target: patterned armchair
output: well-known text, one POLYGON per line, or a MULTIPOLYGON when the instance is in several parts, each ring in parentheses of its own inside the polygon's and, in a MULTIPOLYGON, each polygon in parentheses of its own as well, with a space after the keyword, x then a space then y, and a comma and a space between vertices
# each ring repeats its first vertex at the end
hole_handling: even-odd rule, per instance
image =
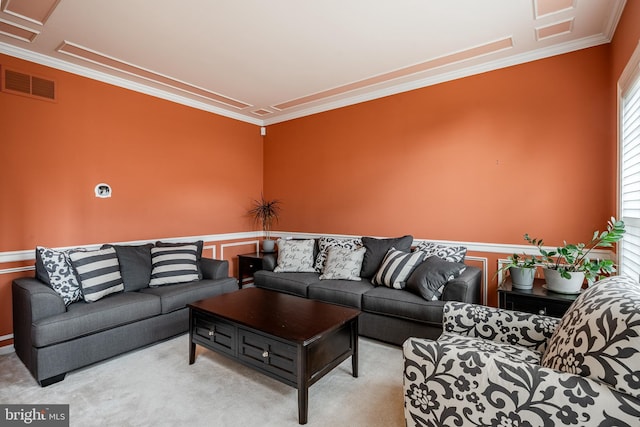
POLYGON ((551 426, 566 425, 589 426, 640 426, 640 284, 628 278, 617 276, 599 281, 580 295, 561 319, 449 301, 444 308, 443 333, 437 341, 409 338, 404 344, 404 385, 405 415, 407 426, 551 426))

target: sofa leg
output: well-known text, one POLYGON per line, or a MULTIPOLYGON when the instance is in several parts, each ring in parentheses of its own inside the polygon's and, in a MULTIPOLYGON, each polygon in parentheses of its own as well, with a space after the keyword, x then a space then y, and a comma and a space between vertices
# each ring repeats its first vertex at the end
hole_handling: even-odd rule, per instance
POLYGON ((65 379, 66 373, 63 373, 58 375, 39 381, 39 383, 42 387, 46 387, 50 385, 61 381, 65 379))

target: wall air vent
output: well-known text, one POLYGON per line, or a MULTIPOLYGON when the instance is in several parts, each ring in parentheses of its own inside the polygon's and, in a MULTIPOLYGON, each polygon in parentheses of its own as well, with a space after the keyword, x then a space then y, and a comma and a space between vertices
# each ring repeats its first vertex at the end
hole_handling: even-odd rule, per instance
POLYGON ((55 81, 51 80, 4 68, 1 68, 2 84, 1 88, 3 92, 22 95, 50 101, 56 101, 55 81))

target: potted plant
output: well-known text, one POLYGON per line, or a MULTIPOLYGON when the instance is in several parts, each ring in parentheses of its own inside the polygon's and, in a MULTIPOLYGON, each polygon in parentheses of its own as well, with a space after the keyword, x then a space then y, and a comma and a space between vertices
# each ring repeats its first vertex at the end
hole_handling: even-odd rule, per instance
POLYGON ((280 214, 280 201, 275 199, 267 201, 262 193, 260 199, 253 201, 253 206, 248 212, 253 218, 256 224, 261 226, 265 236, 262 246, 263 248, 263 252, 274 252, 274 241, 270 239, 270 235, 273 224, 277 222, 280 214))
POLYGON ((509 271, 509 275, 512 281, 512 286, 517 289, 532 289, 536 271, 539 260, 534 256, 523 254, 521 255, 514 253, 507 258, 507 263, 502 266, 496 273, 509 271))
POLYGON ((587 243, 569 244, 565 241, 564 245, 553 250, 548 251, 544 249, 542 240, 534 239, 525 234, 525 240, 537 247, 540 253, 547 289, 555 292, 571 294, 580 292, 585 278, 589 285, 604 276, 616 272, 614 260, 602 259, 591 260, 588 256, 593 249, 612 247, 614 243, 621 240, 625 232, 625 226, 623 221, 612 217, 607 224, 607 229, 601 232, 595 231, 591 240, 587 243))

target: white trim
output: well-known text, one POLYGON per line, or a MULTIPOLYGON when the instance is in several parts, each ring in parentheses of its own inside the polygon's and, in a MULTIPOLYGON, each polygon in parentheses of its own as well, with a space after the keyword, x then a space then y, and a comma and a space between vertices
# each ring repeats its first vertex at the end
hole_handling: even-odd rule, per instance
POLYGON ((15 352, 15 348, 14 348, 13 344, 11 344, 4 346, 0 346, 0 355, 6 355, 15 352))
MULTIPOLYGON (((117 244, 137 245, 151 243, 158 241, 169 242, 181 242, 186 240, 190 241, 197 240, 202 240, 205 242, 212 242, 241 239, 249 239, 263 236, 263 232, 259 231, 247 232, 227 233, 211 235, 177 237, 118 242, 104 242, 119 245, 117 244)), ((30 261, 35 259, 35 249, 27 250, 0 252, 0 264, 12 262, 25 261, 30 261)), ((62 250, 77 248, 96 249, 100 248, 104 243, 80 245, 73 246, 61 247, 54 248, 62 250)))
MULTIPOLYGON (((13 344, 9 344, 4 346, 0 346, 0 355, 4 355, 12 353, 15 351, 13 344)), ((15 338, 13 334, 9 334, 7 335, 0 336, 0 342, 15 338)))
POLYGON ((480 261, 482 264, 482 304, 486 306, 488 303, 488 258, 484 257, 470 256, 465 256, 465 260, 480 261))
MULTIPOLYGON (((403 82, 376 90, 371 90, 375 85, 354 90, 354 95, 331 102, 327 102, 331 97, 325 98, 312 103, 306 108, 263 120, 249 116, 252 109, 269 107, 250 106, 247 110, 249 114, 244 114, 169 92, 165 90, 98 71, 53 57, 38 53, 0 42, 0 52, 8 55, 107 83, 223 116, 260 126, 265 126, 372 100, 490 71, 575 51, 607 43, 611 41, 627 0, 617 0, 612 14, 604 29, 604 33, 500 59, 486 63, 474 65, 458 70, 443 73, 408 82, 403 82), (363 90, 367 93, 359 93, 363 90)), ((389 80, 380 84, 388 84, 389 80)), ((422 73, 434 72, 427 70, 422 73)))
POLYGON ((235 112, 203 102, 157 88, 95 70, 56 58, 39 53, 33 52, 14 46, 0 42, 0 52, 11 56, 71 73, 124 88, 198 109, 234 119, 256 125, 263 126, 263 121, 246 115, 235 112))
MULTIPOLYGON (((421 238, 414 238, 414 245, 423 241, 435 242, 440 244, 465 246, 468 251, 494 253, 501 253, 512 254, 514 253, 532 255, 539 255, 538 248, 531 245, 509 244, 473 242, 427 239, 421 238)), ((358 235, 332 234, 271 231, 271 235, 283 238, 318 238, 323 236, 341 238, 345 238, 362 237, 358 235)), ((597 249, 590 252, 593 256, 602 259, 613 259, 613 252, 608 250, 597 249)), ((544 246, 544 250, 555 250, 556 246, 544 246)), ((371 236, 376 237, 384 238, 387 236, 371 236)))
POLYGON ((262 125, 266 126, 310 115, 401 93, 487 72, 571 52, 604 44, 609 43, 612 35, 602 34, 552 46, 480 64, 411 81, 375 90, 330 102, 324 102, 327 98, 320 100, 321 104, 264 120, 262 125))
MULTIPOLYGON (((33 266, 26 266, 22 267, 10 268, 4 269, 0 269, 0 275, 5 274, 9 274, 23 272, 31 271, 35 269, 35 267, 33 266)), ((1 336, 0 339, 1 341, 1 336)))
POLYGON ((217 259, 216 256, 217 250, 217 246, 215 245, 206 245, 208 246, 203 246, 203 250, 206 249, 212 249, 212 259, 217 259))
POLYGON ((260 241, 258 240, 250 240, 246 241, 221 244, 221 248, 220 255, 221 259, 224 259, 224 249, 225 247, 229 247, 240 246, 248 244, 255 244, 256 249, 255 251, 256 253, 260 252, 260 241))

